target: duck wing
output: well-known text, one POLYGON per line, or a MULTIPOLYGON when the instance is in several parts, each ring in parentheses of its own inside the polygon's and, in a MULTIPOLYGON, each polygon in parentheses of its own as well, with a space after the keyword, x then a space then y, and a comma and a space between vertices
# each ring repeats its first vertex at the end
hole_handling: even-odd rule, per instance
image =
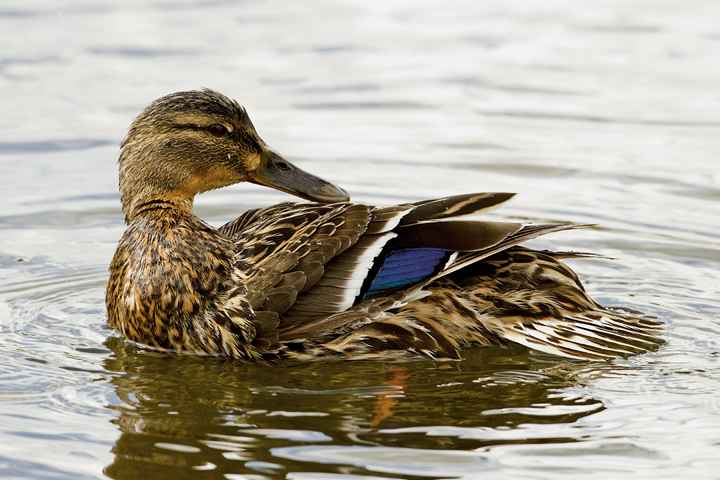
POLYGON ((378 313, 373 299, 364 301, 336 317, 355 315, 356 326, 329 341, 292 352, 293 357, 301 359, 332 355, 357 359, 383 359, 421 356, 441 360, 460 360, 462 348, 472 345, 490 346, 517 343, 547 354, 581 360, 598 360, 635 354, 656 349, 663 341, 657 337, 663 329, 662 324, 641 316, 619 310, 604 308, 589 297, 575 274, 560 259, 595 255, 570 252, 541 252, 519 247, 512 247, 458 271, 432 281, 427 287, 431 295, 411 298, 411 290, 389 296, 396 304, 378 313))
POLYGON ((563 254, 548 254, 531 262, 520 262, 520 243, 548 233, 578 227, 574 225, 524 225, 516 223, 455 220, 459 216, 484 213, 509 200, 514 194, 478 193, 380 208, 359 204, 286 204, 250 211, 220 229, 236 244, 236 267, 248 292, 245 297, 254 311, 255 346, 261 353, 278 351, 285 346, 285 352, 299 359, 330 355, 362 358, 422 355, 437 358, 459 358, 459 348, 470 343, 487 345, 517 342, 545 352, 574 358, 597 359, 645 350, 659 324, 602 308, 589 298, 572 271, 558 260, 563 254), (503 302, 514 288, 542 308, 556 309, 554 315, 537 316, 529 304, 517 304, 515 310, 492 309, 488 306, 503 302), (531 273, 543 265, 542 271, 569 272, 560 284, 571 291, 570 299, 555 286, 534 282, 531 273), (508 250, 514 252, 514 282, 502 283, 509 269, 496 266, 497 257, 508 250), (481 279, 475 272, 480 268, 497 270, 481 279), (564 301, 566 309, 555 307, 564 301))
POLYGON ((280 317, 295 301, 298 295, 311 287, 322 277, 324 264, 356 242, 365 230, 369 221, 371 207, 364 205, 345 203, 327 205, 314 203, 302 204, 285 203, 274 206, 248 211, 237 219, 221 227, 218 231, 230 237, 235 246, 234 271, 242 288, 227 300, 224 310, 243 312, 249 307, 253 310, 252 331, 248 339, 259 352, 277 351, 280 347, 277 329, 280 323, 280 317), (245 302, 241 305, 234 306, 238 302, 245 302))
POLYGON ((412 294, 396 293, 442 271, 454 254, 454 249, 475 250, 488 247, 520 229, 521 225, 496 222, 473 222, 449 223, 440 221, 452 217, 486 212, 509 200, 515 194, 495 193, 478 193, 380 208, 361 204, 342 203, 329 205, 313 203, 302 204, 286 203, 249 211, 218 230, 231 238, 235 246, 235 269, 246 290, 242 297, 255 312, 253 326, 255 330, 254 345, 260 350, 277 350, 280 341, 297 340, 312 326, 314 336, 342 328, 359 316, 362 309, 323 323, 322 319, 334 314, 345 312, 367 297, 377 298, 382 294, 386 301, 375 300, 374 313, 396 306, 399 298, 412 298, 412 294), (429 253, 425 257, 407 256, 405 263, 426 262, 421 271, 409 276, 400 284, 371 283, 382 269, 385 259, 399 249, 429 253), (416 244, 433 246, 425 249, 405 248, 416 244), (426 236, 415 227, 423 223, 426 236))

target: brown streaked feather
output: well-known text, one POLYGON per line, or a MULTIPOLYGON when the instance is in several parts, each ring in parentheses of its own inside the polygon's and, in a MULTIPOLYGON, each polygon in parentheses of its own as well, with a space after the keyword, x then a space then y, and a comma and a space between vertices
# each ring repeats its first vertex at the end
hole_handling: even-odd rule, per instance
POLYGON ((403 217, 413 210, 413 205, 397 205, 391 207, 373 208, 372 213, 371 222, 368 226, 366 233, 367 235, 371 235, 390 231, 402 221, 403 217))
POLYGON ((578 226, 459 221, 456 217, 489 212, 514 196, 508 193, 475 193, 386 207, 352 204, 343 190, 297 168, 273 151, 259 137, 244 108, 217 92, 207 90, 175 93, 154 101, 135 119, 120 147, 119 174, 122 207, 128 227, 113 257, 106 294, 108 322, 130 340, 159 349, 246 359, 343 357, 383 359, 417 357, 447 360, 460 358, 462 349, 471 345, 500 345, 513 341, 544 352, 572 358, 599 359, 653 349, 661 326, 654 321, 601 307, 587 295, 576 275, 559 260, 580 255, 531 251, 517 245, 541 235, 578 226), (333 203, 282 204, 248 211, 217 230, 193 215, 193 199, 197 194, 234 183, 248 180, 310 199, 333 203))
MULTIPOLYGON (((649 320, 602 308, 586 295, 578 277, 557 259, 590 254, 535 252, 515 245, 536 236, 578 226, 570 225, 520 225, 492 222, 431 222, 397 226, 408 215, 405 209, 386 210, 348 204, 326 205, 285 205, 250 211, 219 231, 230 236, 235 247, 234 260, 242 287, 226 302, 215 337, 217 346, 210 350, 207 343, 184 341, 183 349, 193 351, 217 351, 244 358, 256 358, 268 352, 298 358, 321 356, 349 356, 353 358, 405 358, 418 355, 436 359, 458 359, 462 348, 472 345, 501 345, 511 341, 547 353, 571 358, 600 359, 645 351, 657 345, 656 333, 661 326, 649 320), (398 235, 386 229, 411 230, 419 246, 448 247, 445 237, 464 226, 481 238, 472 240, 481 249, 462 254, 440 274, 412 288, 344 307, 348 289, 358 288, 362 281, 353 279, 352 273, 362 262, 360 258, 398 235), (305 342, 304 348, 285 350, 282 345, 288 342, 305 342), (427 235, 430 240, 422 238, 422 229, 436 230, 444 233, 427 235)), ((154 342, 155 347, 176 349, 178 345, 154 342)), ((125 326, 124 333, 131 338, 151 339, 150 334, 133 337, 125 326)), ((398 239, 409 244, 400 233, 398 239)))
POLYGON ((546 224, 544 225, 531 225, 525 226, 516 233, 509 236, 504 240, 486 249, 474 252, 469 252, 458 256, 453 264, 448 266, 445 270, 434 277, 431 281, 462 269, 494 254, 520 244, 525 241, 533 239, 545 234, 559 231, 585 227, 587 225, 557 224, 546 224))
POLYGON ((474 251, 486 249, 498 244, 521 229, 524 225, 515 223, 478 221, 474 222, 449 220, 429 223, 420 223, 398 228, 397 244, 402 246, 422 248, 437 248, 458 251, 474 251))
POLYGON ((327 337, 334 338, 338 336, 370 322, 374 319, 389 312, 405 303, 425 297, 430 292, 417 293, 410 295, 406 292, 398 292, 384 297, 376 297, 362 302, 344 311, 323 316, 311 315, 296 318, 294 322, 284 320, 278 328, 281 341, 292 342, 303 340, 314 340, 319 337, 327 337))
MULTIPOLYGON (((249 235, 233 236, 237 246, 244 246, 250 236, 250 243, 254 244, 253 236, 272 237, 281 237, 274 250, 263 249, 259 257, 253 249, 253 266, 246 280, 249 290, 254 292, 250 305, 259 310, 269 309, 281 314, 291 307, 297 308, 299 304, 295 300, 298 295, 323 280, 324 265, 357 241, 370 221, 369 208, 362 205, 338 204, 333 206, 298 206, 297 211, 285 207, 272 210, 273 216, 271 221, 263 212, 255 212, 249 222, 246 216, 242 223, 249 235), (286 228, 288 224, 297 225, 294 230, 286 228), (297 218, 305 214, 306 222, 297 218), (289 283, 300 287, 295 291, 289 283), (284 280, 286 276, 292 277, 292 281, 284 280)), ((322 292, 315 302, 330 302, 337 296, 331 292, 322 292)), ((248 256, 240 251, 238 258, 243 264, 248 256)), ((332 280, 324 282, 332 285, 332 280)))
POLYGON ((289 202, 288 201, 268 207, 248 210, 233 221, 229 222, 218 229, 220 233, 230 237, 239 232, 241 232, 249 225, 259 221, 264 217, 269 218, 281 213, 294 210, 297 204, 289 202))
MULTIPOLYGON (((323 316, 344 311, 351 307, 364 281, 369 268, 359 269, 362 264, 368 261, 368 256, 372 257, 380 254, 383 243, 395 237, 395 233, 387 233, 389 229, 394 228, 407 211, 406 207, 398 208, 391 207, 386 209, 372 208, 369 222, 363 218, 364 224, 357 223, 358 227, 364 226, 365 231, 352 242, 350 247, 342 251, 324 265, 323 276, 301 294, 295 303, 284 315, 284 325, 289 329, 293 325, 298 326, 312 316, 323 316), (339 272, 349 272, 348 276, 339 272), (358 291, 353 294, 353 289, 358 291)), ((351 226, 356 224, 348 222, 351 226)))
POLYGON ((589 298, 574 273, 556 259, 590 254, 567 253, 549 254, 518 248, 517 244, 547 233, 580 227, 576 225, 522 225, 493 222, 432 221, 423 223, 416 218, 409 226, 397 226, 408 219, 409 212, 404 208, 374 209, 365 231, 344 253, 331 256, 342 242, 329 240, 343 224, 337 217, 328 218, 303 240, 309 246, 317 239, 316 247, 305 252, 300 262, 283 273, 297 277, 300 272, 307 279, 303 267, 313 263, 311 271, 319 275, 303 287, 303 291, 281 317, 277 331, 279 342, 308 342, 302 354, 287 352, 291 356, 333 355, 357 358, 385 358, 417 355, 440 359, 457 359, 461 349, 469 345, 501 345, 511 341, 548 353, 574 358, 599 359, 647 350, 656 345, 656 324, 639 322, 638 318, 602 308, 589 298), (389 228, 397 228, 399 243, 440 248, 475 242, 476 250, 464 253, 436 277, 390 297, 370 299, 350 308, 338 307, 346 300, 345 289, 357 286, 349 272, 361 262, 357 259, 389 228), (512 251, 512 267, 499 268, 497 257, 507 250, 512 251), (464 228, 481 238, 445 240, 464 228), (609 325, 589 328, 583 314, 594 315, 609 325), (433 351, 427 342, 427 331, 436 336, 433 351), (429 297, 417 299, 420 293, 426 287, 433 293, 429 297), (493 272, 480 280, 477 273, 489 268, 493 272), (403 230, 414 231, 412 236, 403 236, 403 230), (402 327, 390 328, 394 321, 401 323, 402 327), (509 275, 509 280, 490 279, 509 275), (428 229, 429 235, 423 238, 422 229, 428 229), (623 331, 621 335, 611 333, 613 329, 623 331), (623 342, 623 334, 633 339, 623 342), (389 330, 395 332, 394 336, 386 336, 389 330), (407 338, 398 338, 404 331, 407 338), (562 292, 568 288, 572 295, 562 292), (504 302, 504 307, 495 304, 504 302))
POLYGON ((402 219, 401 224, 406 225, 423 221, 428 221, 487 213, 497 208, 502 204, 513 198, 517 194, 511 193, 484 193, 464 194, 433 200, 423 201, 414 203, 415 208, 407 215, 402 219))
MULTIPOLYGON (((571 270, 556 260, 552 254, 522 249, 512 249, 489 259, 467 276, 462 272, 437 280, 432 286, 432 295, 396 308, 390 314, 373 319, 368 315, 365 319, 357 318, 357 311, 350 321, 360 326, 323 345, 325 353, 367 359, 402 358, 412 354, 446 360, 459 358, 461 349, 471 344, 489 346, 515 342, 545 353, 577 359, 598 360, 638 353, 656 348, 661 342, 656 335, 663 329, 661 324, 642 317, 601 307, 586 295, 571 270), (421 333, 432 332, 433 339, 442 339, 443 345, 430 352, 422 352, 421 333), (567 279, 547 274, 546 269, 560 270, 567 274, 567 279), (387 327, 377 328, 379 323, 396 326, 391 330, 387 327), (535 256, 537 263, 527 261, 529 256, 535 256)), ((281 331, 281 341, 292 337, 286 332, 281 331)), ((313 350, 308 350, 297 356, 313 355, 313 350)))
POLYGON ((107 289, 108 322, 128 339, 161 349, 230 356, 237 358, 260 358, 253 344, 256 338, 252 309, 242 296, 246 289, 233 266, 234 249, 231 242, 196 217, 182 212, 158 210, 147 210, 141 220, 130 224, 119 245, 110 268, 111 274, 107 289))

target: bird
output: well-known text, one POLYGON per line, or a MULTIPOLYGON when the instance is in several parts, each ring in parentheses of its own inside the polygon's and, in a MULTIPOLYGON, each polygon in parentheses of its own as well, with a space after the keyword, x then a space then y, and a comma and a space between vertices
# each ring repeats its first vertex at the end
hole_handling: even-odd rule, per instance
POLYGON ((499 207, 515 195, 511 193, 474 193, 384 207, 350 202, 347 191, 293 165, 261 139, 242 105, 212 89, 176 92, 155 100, 134 119, 119 149, 119 187, 126 228, 109 267, 106 302, 109 325, 140 347, 175 353, 228 357, 239 360, 277 362, 285 360, 308 361, 326 359, 373 360, 427 359, 436 361, 461 360, 466 349, 518 343, 543 354, 574 360, 604 360, 658 349, 663 324, 647 317, 601 306, 587 294, 579 278, 562 260, 591 254, 532 250, 520 244, 542 235, 583 226, 571 224, 527 224, 471 219, 499 207), (250 210, 217 229, 192 213, 195 195, 240 182, 252 182, 294 195, 307 202, 288 202, 250 210))

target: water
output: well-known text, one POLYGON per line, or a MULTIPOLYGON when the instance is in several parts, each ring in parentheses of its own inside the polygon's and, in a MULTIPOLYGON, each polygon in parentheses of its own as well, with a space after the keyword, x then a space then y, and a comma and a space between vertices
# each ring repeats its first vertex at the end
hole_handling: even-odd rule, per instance
MULTIPOLYGON (((9 479, 106 478, 348 479, 361 478, 716 478, 720 462, 720 151, 720 5, 712 1, 564 1, 440 2, 435 0, 382 2, 104 2, 53 0, 0 5, 0 173, 0 477, 9 479), (355 201, 384 204, 476 191, 515 191, 521 195, 491 217, 501 220, 592 223, 598 225, 534 240, 533 247, 593 251, 618 260, 572 260, 590 292, 604 304, 642 311, 667 323, 666 344, 659 351, 606 363, 569 362, 539 357, 520 347, 467 351, 461 362, 330 362, 270 368, 224 360, 163 355, 128 346, 107 325, 103 301, 108 265, 123 229, 117 185, 117 146, 133 117, 150 101, 168 93, 205 85, 243 102, 264 140, 295 163, 347 188, 355 201)), ((281 193, 241 184, 199 197, 195 212, 219 226, 246 209, 288 199, 281 193)))

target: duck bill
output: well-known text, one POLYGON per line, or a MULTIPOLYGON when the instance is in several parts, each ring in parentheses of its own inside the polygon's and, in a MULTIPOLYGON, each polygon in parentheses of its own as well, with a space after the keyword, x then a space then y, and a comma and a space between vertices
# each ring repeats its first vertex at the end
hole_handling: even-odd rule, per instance
POLYGON ((312 201, 324 203, 332 203, 349 201, 350 197, 344 189, 306 172, 290 163, 274 151, 268 149, 263 152, 259 167, 247 174, 247 180, 253 183, 269 187, 312 201))

